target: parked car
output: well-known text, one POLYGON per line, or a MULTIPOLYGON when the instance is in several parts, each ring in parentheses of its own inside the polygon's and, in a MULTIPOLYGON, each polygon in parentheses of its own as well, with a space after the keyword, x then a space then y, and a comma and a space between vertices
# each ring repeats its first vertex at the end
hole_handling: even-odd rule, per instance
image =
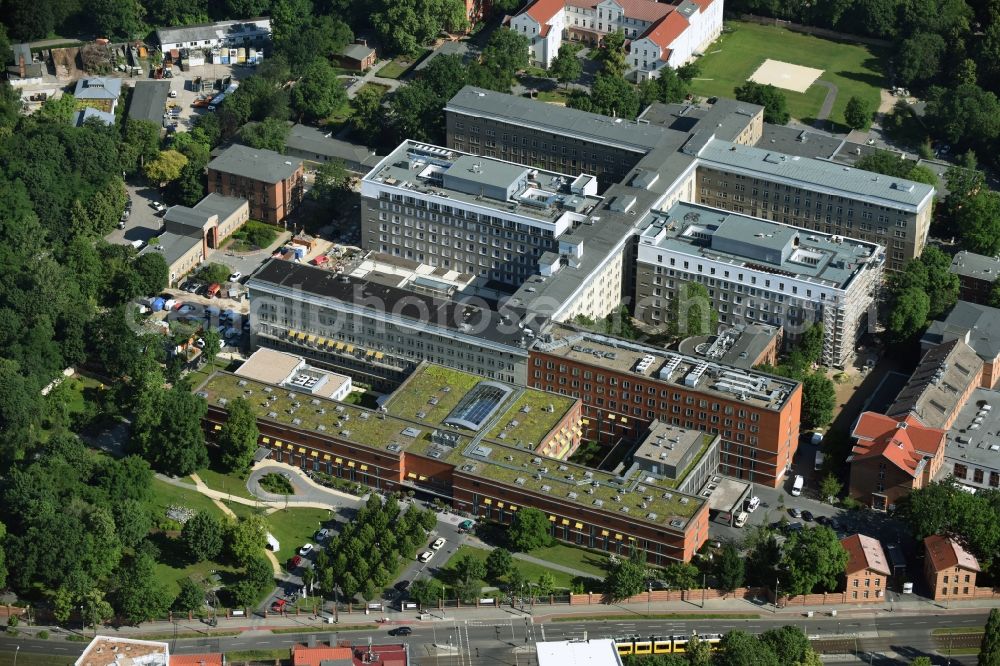
POLYGON ((166 210, 166 206, 160 202, 155 201, 151 203, 151 207, 157 212, 162 212, 166 210))
POLYGON ((429 561, 434 555, 433 551, 428 550, 421 553, 417 558, 419 562, 425 563, 429 561))
POLYGON ((408 626, 401 626, 390 630, 388 633, 393 636, 408 636, 412 634, 412 628, 408 626))
POLYGON ((751 513, 759 507, 760 503, 760 498, 756 496, 752 496, 747 499, 746 504, 746 512, 751 513))
POLYGON ((300 547, 298 552, 300 556, 305 556, 312 552, 315 546, 311 543, 307 543, 300 547))
POLYGON ((802 511, 797 507, 793 507, 788 510, 790 515, 795 518, 798 519, 802 517, 802 511))
POLYGON ((178 94, 177 91, 172 89, 171 91, 170 89, 169 96, 171 98, 177 98, 178 94))
POLYGON ((812 522, 814 519, 813 515, 810 511, 806 510, 804 512, 803 510, 801 516, 804 521, 808 522, 812 522))
POLYGON ((330 531, 328 528, 323 528, 318 530, 314 536, 314 539, 321 542, 326 540, 329 537, 330 531))
POLYGON ((283 612, 288 602, 284 599, 279 599, 273 602, 271 606, 271 610, 278 613, 283 612))
POLYGON ((446 542, 446 539, 442 537, 437 539, 430 545, 433 550, 438 550, 443 547, 446 542))
POLYGON ((236 271, 229 276, 229 281, 232 282, 238 282, 242 277, 242 273, 238 271, 236 271))
POLYGON ((786 530, 789 533, 798 532, 803 530, 804 528, 803 524, 798 522, 794 522, 787 525, 786 530))
POLYGON ((471 520, 466 520, 459 524, 459 532, 464 533, 472 530, 474 526, 474 522, 471 520))
POLYGON ((408 589, 410 582, 409 580, 402 580, 398 582, 392 587, 398 591, 402 592, 408 589))
POLYGON ((298 555, 294 555, 289 561, 289 568, 293 569, 297 568, 301 565, 302 561, 302 557, 298 555))
POLYGON ((212 283, 208 288, 205 295, 209 298, 215 297, 220 294, 221 289, 221 285, 217 283, 212 283))
POLYGON ((200 283, 192 281, 187 284, 184 289, 186 292, 193 293, 197 293, 201 290, 204 285, 200 283))
POLYGON ((815 518, 816 522, 822 525, 828 526, 832 526, 832 521, 829 517, 820 515, 815 518))

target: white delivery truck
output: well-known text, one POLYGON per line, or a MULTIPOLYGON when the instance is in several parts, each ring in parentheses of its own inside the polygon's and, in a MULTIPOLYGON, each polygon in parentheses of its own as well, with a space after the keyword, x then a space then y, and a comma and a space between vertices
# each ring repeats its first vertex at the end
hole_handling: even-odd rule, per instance
POLYGON ((804 478, 800 475, 796 475, 794 479, 793 486, 791 492, 792 496, 801 496, 804 485, 804 478))

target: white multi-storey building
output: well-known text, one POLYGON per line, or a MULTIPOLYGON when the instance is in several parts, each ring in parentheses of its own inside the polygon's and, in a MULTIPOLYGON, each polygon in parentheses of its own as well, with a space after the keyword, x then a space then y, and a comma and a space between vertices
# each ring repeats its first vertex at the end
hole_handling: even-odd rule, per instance
POLYGON ((596 45, 608 34, 620 30, 631 43, 627 63, 631 74, 637 80, 655 78, 664 66, 680 67, 722 33, 723 0, 681 0, 675 4, 660 3, 653 0, 537 0, 510 20, 510 28, 530 39, 530 57, 533 63, 548 67, 556 56, 563 40, 580 41, 596 45))
POLYGON ((575 228, 602 199, 596 196, 598 179, 588 174, 568 175, 406 140, 362 179, 362 245, 367 249, 516 287, 538 271, 542 256, 557 249, 559 237, 575 228))
MULTIPOLYGON (((682 288, 693 281, 704 286, 721 324, 761 323, 783 326, 787 338, 794 339, 812 324, 824 324, 823 364, 841 368, 854 356, 856 339, 865 332, 881 281, 885 262, 885 249, 878 244, 826 234, 692 204, 678 203, 665 212, 655 212, 651 224, 640 234, 637 255, 636 280, 637 317, 654 326, 668 321, 671 301, 683 295, 682 288)), ((684 321, 685 301, 681 299, 679 320, 684 321)))

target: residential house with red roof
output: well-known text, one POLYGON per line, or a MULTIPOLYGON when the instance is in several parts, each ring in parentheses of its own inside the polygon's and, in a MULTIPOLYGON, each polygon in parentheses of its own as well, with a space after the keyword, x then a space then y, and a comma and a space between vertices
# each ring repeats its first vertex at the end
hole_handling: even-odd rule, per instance
POLYGON ((530 59, 535 64, 548 67, 556 56, 563 40, 578 41, 593 45, 599 44, 606 34, 619 30, 625 34, 629 52, 627 61, 631 77, 638 81, 656 77, 664 66, 680 67, 720 35, 722 27, 723 0, 679 0, 675 5, 652 0, 536 0, 509 21, 509 27, 530 39, 530 59))
POLYGON ((841 540, 841 544, 848 553, 848 561, 845 570, 847 596, 851 600, 879 599, 884 595, 891 572, 886 555, 879 540, 865 535, 855 534, 841 540))
POLYGON ((302 644, 294 646, 292 653, 294 666, 407 666, 409 662, 407 645, 403 644, 371 645, 365 646, 316 646, 312 647, 302 644))
POLYGON ((981 569, 977 559, 960 544, 951 538, 940 535, 933 535, 924 538, 925 560, 925 576, 931 592, 931 598, 935 600, 960 600, 975 598, 976 578, 981 569))
POLYGON ((848 459, 850 470, 849 496, 877 510, 884 511, 893 508, 899 498, 908 494, 913 490, 924 487, 932 478, 942 464, 947 430, 928 427, 914 414, 909 413, 902 417, 893 417, 865 411, 859 418, 852 433, 856 442, 848 459))

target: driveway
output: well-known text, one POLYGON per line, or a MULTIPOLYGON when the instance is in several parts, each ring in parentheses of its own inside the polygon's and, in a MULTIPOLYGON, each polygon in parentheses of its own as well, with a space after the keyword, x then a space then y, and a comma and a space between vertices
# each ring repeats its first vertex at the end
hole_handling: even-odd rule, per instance
POLYGON ((114 244, 124 244, 139 240, 146 242, 159 234, 163 224, 162 217, 157 215, 152 206, 152 202, 163 202, 157 189, 140 183, 136 180, 126 181, 126 190, 132 202, 132 212, 126 223, 125 229, 115 229, 105 237, 108 242, 114 244))

